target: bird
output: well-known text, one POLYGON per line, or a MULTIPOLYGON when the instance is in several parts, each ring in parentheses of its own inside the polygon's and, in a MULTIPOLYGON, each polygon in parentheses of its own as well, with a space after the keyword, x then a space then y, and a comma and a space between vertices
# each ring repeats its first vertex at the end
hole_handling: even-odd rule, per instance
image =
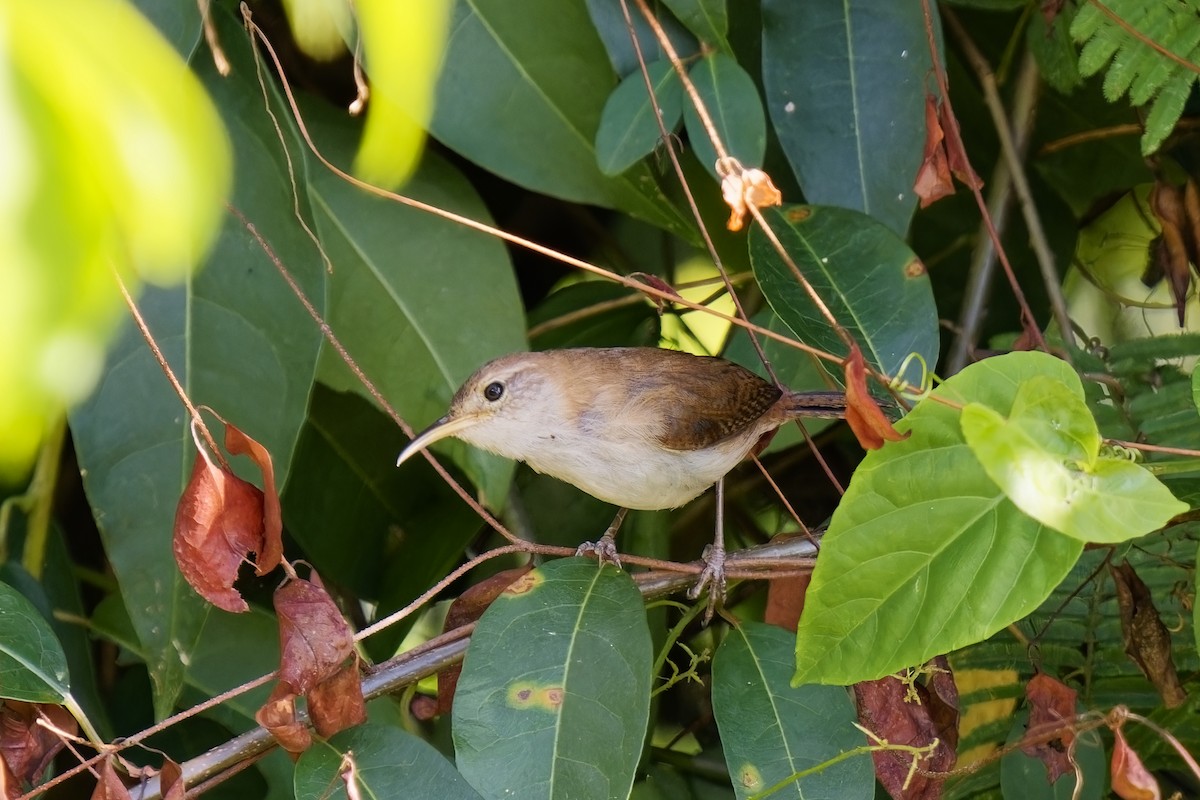
POLYGON ((717 486, 717 523, 714 541, 704 552, 705 567, 689 595, 695 599, 709 586, 708 619, 724 596, 723 477, 749 455, 760 453, 780 426, 799 417, 836 418, 845 416, 846 400, 842 392, 794 392, 779 386, 728 360, 654 347, 564 348, 506 355, 484 364, 462 384, 451 401, 447 412, 411 441, 398 457, 397 466, 439 440, 452 436, 485 451, 526 463, 536 471, 560 479, 621 510, 599 542, 582 544, 579 550, 619 564, 613 539, 628 509, 659 510, 683 506, 711 487, 717 486))

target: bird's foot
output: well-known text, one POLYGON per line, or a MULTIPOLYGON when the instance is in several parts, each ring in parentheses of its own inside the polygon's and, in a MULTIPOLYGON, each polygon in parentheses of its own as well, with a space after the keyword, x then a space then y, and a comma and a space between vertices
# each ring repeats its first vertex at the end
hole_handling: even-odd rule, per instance
POLYGON ((708 602, 703 621, 706 625, 710 622, 716 611, 723 604, 726 593, 726 585, 725 564, 726 554, 723 547, 713 544, 706 547, 702 556, 705 566, 695 584, 688 592, 688 597, 694 600, 701 596, 707 586, 709 593, 708 602))
POLYGON ((618 552, 615 546, 615 532, 611 526, 597 542, 585 542, 576 549, 576 556, 595 556, 601 568, 605 563, 610 563, 620 569, 621 565, 618 552))

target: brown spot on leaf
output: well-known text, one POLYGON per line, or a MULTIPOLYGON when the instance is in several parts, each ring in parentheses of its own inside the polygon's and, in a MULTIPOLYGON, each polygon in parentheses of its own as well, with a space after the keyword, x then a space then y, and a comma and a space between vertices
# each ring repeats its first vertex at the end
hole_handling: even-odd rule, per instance
POLYGON ((749 790, 756 790, 762 788, 763 784, 763 780, 760 769, 751 764, 743 764, 738 771, 739 781, 742 786, 749 790))
POLYGON ((794 206, 785 211, 785 217, 789 222, 798 223, 806 221, 812 214, 812 209, 808 206, 794 206))
POLYGON ((543 577, 537 572, 531 571, 526 574, 513 581, 503 590, 502 594, 507 595, 521 595, 526 594, 532 591, 544 581, 543 577))
POLYGON ((917 278, 926 275, 926 267, 920 259, 912 259, 905 267, 904 272, 906 277, 911 278, 917 278))
POLYGON ((551 709, 556 709, 562 706, 564 695, 562 687, 548 687, 542 690, 540 694, 541 704, 545 707, 551 709))

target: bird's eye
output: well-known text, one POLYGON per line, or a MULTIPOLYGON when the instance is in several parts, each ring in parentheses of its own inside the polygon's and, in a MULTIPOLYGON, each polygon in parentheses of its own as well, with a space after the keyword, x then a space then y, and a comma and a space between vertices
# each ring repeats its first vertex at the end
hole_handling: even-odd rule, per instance
POLYGON ((492 382, 484 388, 483 393, 486 399, 491 402, 497 401, 504 395, 504 385, 499 382, 492 382))

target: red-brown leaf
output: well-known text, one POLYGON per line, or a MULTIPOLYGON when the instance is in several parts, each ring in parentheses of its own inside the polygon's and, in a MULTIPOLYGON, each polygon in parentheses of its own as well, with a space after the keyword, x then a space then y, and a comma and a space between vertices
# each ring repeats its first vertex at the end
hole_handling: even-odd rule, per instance
POLYGON ((1136 752, 1128 745, 1119 726, 1113 730, 1115 742, 1110 767, 1112 791, 1124 800, 1160 800, 1161 794, 1156 780, 1144 766, 1136 752))
POLYGON ((1170 632, 1163 623, 1153 601, 1149 587, 1143 582, 1129 562, 1111 568, 1116 588, 1125 650, 1159 692, 1167 708, 1177 708, 1187 701, 1187 694, 1180 681, 1173 661, 1170 632))
POLYGON ((297 579, 289 582, 275 592, 274 603, 279 622, 281 650, 280 680, 289 683, 298 694, 307 694, 315 685, 337 673, 353 652, 353 635, 349 625, 339 612, 331 597, 318 583, 297 579))
POLYGON ((764 622, 795 632, 804 605, 807 589, 811 580, 811 574, 804 574, 798 576, 769 580, 766 607, 764 613, 764 622))
POLYGON ((868 391, 864 358, 859 347, 855 344, 844 363, 847 408, 846 419, 851 429, 864 449, 872 450, 881 448, 885 440, 896 441, 906 439, 909 434, 900 434, 893 426, 878 404, 868 391))
POLYGON ((267 574, 282 561, 283 555, 281 509, 275 482, 272 459, 265 447, 231 424, 226 423, 225 447, 233 455, 248 455, 259 468, 263 478, 263 538, 256 562, 256 573, 260 576, 267 574))
POLYGON ((302 753, 311 746, 312 738, 308 727, 298 721, 295 706, 296 694, 286 682, 281 681, 276 686, 268 700, 255 714, 256 721, 274 736, 282 748, 292 754, 302 753))
POLYGON ((180 765, 169 758, 166 758, 159 773, 160 789, 163 800, 185 800, 186 789, 180 765))
MULTIPOLYGON (((911 699, 908 685, 896 678, 890 676, 882 679, 856 684, 854 690, 860 723, 874 734, 890 743, 924 747, 939 739, 932 756, 921 761, 920 769, 931 772, 944 772, 953 768, 956 757, 953 747, 939 735, 939 724, 931 717, 930 694, 927 688, 919 683, 914 686, 917 696, 916 702, 911 699)), ((943 780, 916 773, 911 775, 912 754, 890 751, 877 751, 873 755, 877 778, 894 800, 935 800, 943 795, 943 780)))
POLYGON ((948 159, 943 141, 944 135, 939 118, 938 106, 934 97, 927 94, 925 108, 926 138, 924 148, 923 162, 914 181, 914 189, 920 200, 920 207, 924 208, 941 198, 954 194, 954 189, 949 167, 948 159))
MULTIPOLYGON (((483 613, 508 587, 531 571, 534 565, 531 561, 522 566, 502 571, 467 589, 450 606, 443 625, 443 632, 449 632, 479 619, 483 613)), ((438 697, 436 714, 441 715, 451 712, 456 685, 461 672, 461 663, 456 663, 438 673, 438 697)))
POLYGON ((1052 784, 1065 774, 1075 772, 1068 755, 1075 733, 1071 726, 1076 713, 1076 691, 1044 673, 1038 673, 1027 684, 1025 692, 1030 715, 1025 741, 1020 748, 1026 755, 1041 760, 1047 768, 1048 782, 1052 784), (1054 733, 1053 737, 1046 739, 1048 733, 1054 733))
POLYGON ((366 721, 365 703, 362 692, 357 657, 348 662, 333 676, 319 683, 307 694, 309 714, 316 732, 322 737, 329 738, 338 732, 366 721))
POLYGON ((218 607, 231 612, 248 611, 248 604, 233 587, 240 566, 250 552, 259 552, 263 545, 263 493, 254 486, 208 462, 202 455, 197 455, 192 475, 180 499, 175 518, 173 548, 180 571, 191 586, 203 597, 218 607))
POLYGON ((939 112, 942 128, 946 135, 946 147, 950 169, 953 174, 962 184, 972 189, 980 189, 984 185, 982 180, 970 165, 958 128, 947 105, 942 105, 939 112))
POLYGON ((12 773, 4 759, 0 758, 0 800, 14 800, 24 794, 20 783, 12 773))
POLYGON ((131 794, 119 777, 114 766, 114 758, 110 756, 102 762, 99 780, 91 796, 91 800, 132 800, 131 794))
POLYGON ((77 734, 78 727, 73 717, 61 706, 29 703, 10 699, 4 701, 4 706, 0 710, 0 753, 15 779, 33 784, 38 780, 57 753, 65 746, 63 740, 51 730, 36 721, 43 714, 51 725, 69 734, 77 734))

